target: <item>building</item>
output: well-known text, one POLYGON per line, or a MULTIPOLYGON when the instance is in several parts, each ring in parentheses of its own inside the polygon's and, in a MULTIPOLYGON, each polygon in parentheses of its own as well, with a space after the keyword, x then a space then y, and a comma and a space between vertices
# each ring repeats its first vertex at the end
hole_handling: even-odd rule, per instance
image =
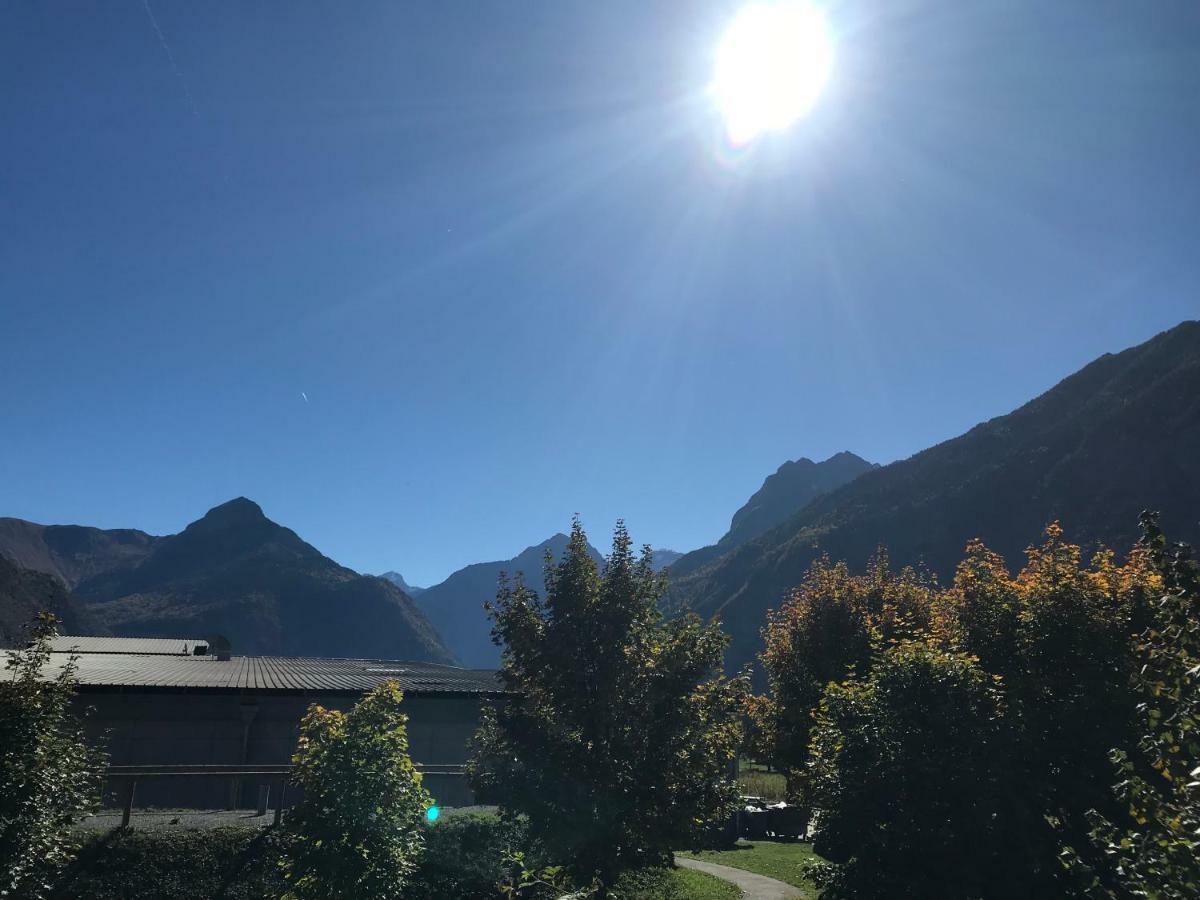
MULTIPOLYGON (((462 806, 473 802, 463 771, 483 704, 495 701, 503 693, 494 671, 461 669, 437 664, 383 660, 237 656, 212 650, 206 641, 191 639, 152 639, 61 636, 54 641, 50 675, 72 657, 76 658, 79 702, 91 710, 86 720, 89 735, 108 749, 111 766, 278 766, 288 764, 296 746, 300 719, 312 703, 346 711, 366 692, 388 680, 397 680, 404 692, 411 757, 425 772, 425 786, 441 806, 462 806)), ((214 808, 255 806, 260 785, 278 785, 281 779, 264 776, 169 776, 138 779, 136 806, 214 808)), ((106 787, 106 806, 119 803, 123 785, 113 778, 106 787)))

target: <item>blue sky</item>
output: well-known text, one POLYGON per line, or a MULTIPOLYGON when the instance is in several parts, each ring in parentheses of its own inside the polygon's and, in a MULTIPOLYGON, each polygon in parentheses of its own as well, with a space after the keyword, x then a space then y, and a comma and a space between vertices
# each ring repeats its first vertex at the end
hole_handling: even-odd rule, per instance
POLYGON ((719 538, 734 511, 783 460, 850 449, 878 463, 901 458, 1015 407, 1092 359, 1200 314, 1200 7, 1191 2, 826 3, 836 56, 831 81, 809 117, 735 155, 721 148, 719 120, 705 92, 718 39, 738 5, 669 2, 365 3, 12 2, 0 14, 0 514, 171 533, 219 502, 244 494, 334 558, 363 572, 397 568, 414 584, 433 583, 467 562, 507 557, 565 527, 579 511, 598 546, 621 515, 637 540, 687 550, 719 538))

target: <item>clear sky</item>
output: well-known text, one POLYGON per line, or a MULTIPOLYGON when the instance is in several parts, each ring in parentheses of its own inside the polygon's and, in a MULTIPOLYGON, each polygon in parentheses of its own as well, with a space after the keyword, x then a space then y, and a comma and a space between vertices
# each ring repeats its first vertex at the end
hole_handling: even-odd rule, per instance
POLYGON ((707 91, 716 45, 737 4, 685 2, 250 2, 9 0, 0 6, 0 515, 171 533, 227 498, 246 494, 337 561, 366 572, 395 568, 424 585, 469 562, 507 557, 565 527, 577 510, 600 547, 617 516, 625 516, 636 540, 686 551, 720 537, 736 509, 783 460, 850 449, 878 463, 899 459, 1019 405, 1101 353, 1127 347, 1200 312, 1200 4, 1181 2, 830 2, 824 6, 835 53, 831 77, 808 117, 735 153, 722 146, 720 121, 707 91))

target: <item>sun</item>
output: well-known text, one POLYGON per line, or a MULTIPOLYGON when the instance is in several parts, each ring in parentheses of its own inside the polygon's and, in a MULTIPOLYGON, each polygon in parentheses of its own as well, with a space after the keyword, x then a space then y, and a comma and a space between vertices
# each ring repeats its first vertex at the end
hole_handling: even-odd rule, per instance
POLYGON ((717 51, 714 75, 710 91, 725 120, 727 138, 736 145, 747 144, 765 132, 783 129, 812 110, 829 77, 833 61, 833 50, 824 15, 811 3, 795 0, 794 2, 758 3, 742 8, 722 37, 717 51))

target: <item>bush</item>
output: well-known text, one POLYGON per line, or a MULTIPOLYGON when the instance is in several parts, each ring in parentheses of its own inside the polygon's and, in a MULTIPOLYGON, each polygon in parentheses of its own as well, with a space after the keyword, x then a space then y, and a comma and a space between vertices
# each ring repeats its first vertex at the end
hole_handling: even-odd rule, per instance
MULTIPOLYGON (((279 865, 283 850, 284 833, 253 826, 232 826, 209 829, 74 831, 70 848, 79 855, 53 892, 56 898, 94 898, 98 900, 158 900, 165 897, 194 897, 245 900, 282 896, 288 888, 279 865)), ((420 862, 410 875, 403 894, 405 900, 493 900, 506 871, 503 859, 505 851, 523 846, 526 838, 520 822, 502 820, 494 815, 472 814, 449 817, 421 828, 426 848, 420 862)))
POLYGON ((75 657, 71 657, 52 679, 43 679, 51 665, 50 641, 57 631, 57 618, 44 612, 37 617, 29 647, 7 656, 10 677, 0 678, 0 887, 0 897, 42 898, 71 855, 69 831, 73 823, 95 804, 106 756, 86 743, 81 723, 69 708, 75 692, 75 657))
POLYGON ((424 812, 432 803, 409 756, 406 729, 407 717, 401 711, 402 693, 395 681, 383 684, 366 694, 347 714, 313 705, 302 721, 293 777, 304 790, 303 800, 285 817, 284 876, 290 886, 284 897, 317 900, 348 897, 399 898, 421 852, 424 812))
POLYGON ((460 900, 493 900, 498 895, 496 886, 508 873, 503 859, 506 851, 514 851, 526 846, 528 842, 525 827, 517 820, 484 814, 463 814, 447 817, 424 829, 425 851, 405 891, 405 900, 444 900, 451 897, 460 900))
POLYGON ((235 826, 202 830, 192 829, 169 831, 114 830, 102 832, 78 831, 73 834, 73 849, 79 850, 77 859, 58 884, 53 895, 58 898, 88 898, 92 900, 160 900, 165 897, 198 897, 228 900, 253 900, 281 896, 285 889, 278 865, 279 848, 272 832, 258 827, 235 826))
POLYGON ((972 658, 918 642, 902 642, 883 653, 864 677, 829 686, 819 708, 813 734, 810 787, 814 805, 820 809, 813 850, 838 865, 832 893, 841 897, 1012 897, 1037 895, 1027 880, 1038 873, 1019 855, 1018 846, 1029 825, 1028 814, 1012 799, 1011 742, 1002 722, 1003 705, 996 683, 972 658))

